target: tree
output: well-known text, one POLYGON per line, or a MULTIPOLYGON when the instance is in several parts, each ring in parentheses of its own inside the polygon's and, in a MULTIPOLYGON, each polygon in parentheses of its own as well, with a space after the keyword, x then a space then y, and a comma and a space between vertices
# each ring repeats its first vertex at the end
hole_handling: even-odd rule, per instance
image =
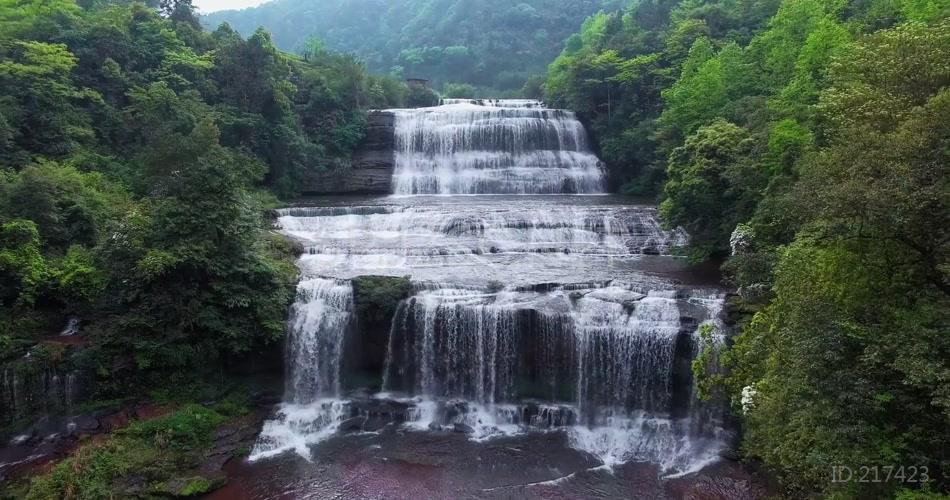
POLYGON ((125 312, 112 319, 112 329, 119 330, 107 338, 107 346, 121 351, 132 350, 137 369, 145 370, 155 366, 171 368, 195 368, 203 362, 247 351, 253 347, 273 341, 283 335, 285 310, 292 298, 293 271, 269 258, 259 245, 263 222, 260 209, 245 189, 248 181, 259 177, 263 170, 260 164, 247 156, 227 150, 218 144, 218 130, 206 117, 184 139, 183 149, 193 154, 171 177, 165 195, 152 202, 150 222, 144 229, 134 268, 121 271, 116 280, 128 279, 123 275, 135 276, 136 286, 124 292, 125 312), (128 338, 119 332, 132 328, 140 333, 135 338, 128 338))
POLYGON ((691 248, 699 259, 725 254, 729 237, 736 225, 752 215, 766 180, 753 158, 754 141, 747 130, 726 121, 720 120, 698 130, 688 138, 683 146, 674 150, 670 157, 667 182, 664 189, 665 198, 660 207, 661 215, 669 227, 684 227, 693 239, 691 248))
POLYGON ((88 117, 76 109, 77 102, 88 95, 73 87, 70 74, 76 64, 76 59, 64 45, 32 41, 0 39, 0 86, 8 90, 0 99, 0 115, 7 131, 4 147, 0 151, 0 160, 14 166, 23 166, 36 154, 61 157, 73 151, 82 143, 92 138, 88 117))
MULTIPOLYGON (((40 253, 40 245, 39 234, 35 224, 30 221, 20 219, 3 223, 0 227, 0 278, 0 303, 5 308, 31 306, 38 295, 48 276, 47 264, 40 253)), ((13 321, 13 316, 9 315, 9 320, 13 321)))
POLYGON ((173 21, 184 23, 189 26, 199 30, 201 29, 201 25, 196 13, 192 0, 159 0, 159 9, 163 16, 173 21))
POLYGON ((102 233, 103 226, 128 206, 128 199, 125 194, 97 173, 84 174, 72 167, 50 162, 41 162, 25 168, 4 185, 0 185, 0 210, 8 216, 31 220, 38 232, 44 249, 62 253, 73 244, 81 244, 90 247, 95 246, 102 233))
POLYGON ((945 22, 930 26, 913 22, 866 37, 834 61, 830 87, 822 92, 818 109, 828 145, 805 156, 797 167, 801 175, 790 208, 805 216, 794 243, 783 250, 775 273, 774 300, 741 334, 728 358, 733 369, 732 389, 737 398, 743 387, 755 387, 754 408, 745 414, 746 450, 783 471, 793 486, 858 498, 892 495, 895 484, 828 483, 829 466, 855 464, 884 466, 914 462, 930 468, 936 490, 947 488, 945 451, 950 443, 947 423, 950 419, 950 286, 950 234, 943 221, 950 217, 950 136, 945 118, 950 115, 947 61, 950 44, 945 22))
POLYGON ((426 107, 437 106, 440 101, 439 95, 429 88, 417 86, 415 87, 411 87, 406 102, 408 107, 426 107))
POLYGON ((617 10, 623 2, 616 0, 582 0, 572 1, 528 0, 511 3, 498 0, 392 0, 382 3, 376 0, 330 0, 316 3, 293 1, 237 11, 214 12, 202 17, 209 26, 227 23, 245 36, 250 36, 261 26, 273 32, 275 44, 285 50, 306 51, 309 38, 317 34, 329 50, 353 54, 366 63, 371 73, 383 74, 398 66, 402 76, 427 78, 440 90, 445 83, 470 83, 483 94, 492 97, 514 96, 530 76, 541 73, 562 48, 562 41, 572 34, 586 17, 601 9, 617 10))

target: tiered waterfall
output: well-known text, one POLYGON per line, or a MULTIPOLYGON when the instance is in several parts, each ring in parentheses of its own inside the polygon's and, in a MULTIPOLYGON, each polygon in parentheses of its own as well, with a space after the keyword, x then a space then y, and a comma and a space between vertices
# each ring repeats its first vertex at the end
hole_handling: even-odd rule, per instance
POLYGON ((715 411, 695 399, 690 364, 696 354, 700 330, 710 324, 721 339, 722 291, 678 284, 677 272, 684 264, 670 252, 686 243, 686 234, 661 228, 655 208, 608 196, 586 196, 605 192, 602 166, 588 146, 585 130, 570 112, 548 109, 536 101, 451 101, 432 109, 396 110, 394 196, 356 202, 340 200, 282 210, 279 222, 284 233, 303 242, 307 249, 299 263, 303 276, 289 322, 287 402, 263 432, 252 458, 271 456, 292 449, 309 457, 309 446, 338 434, 340 423, 358 417, 421 432, 440 432, 447 428, 463 429, 477 440, 530 432, 566 432, 573 446, 599 457, 607 465, 634 460, 658 463, 668 474, 693 470, 715 459, 727 438, 715 411), (396 307, 386 342, 386 357, 369 392, 352 387, 343 368, 350 334, 360 328, 355 313, 352 279, 365 275, 410 276, 415 292, 396 307))

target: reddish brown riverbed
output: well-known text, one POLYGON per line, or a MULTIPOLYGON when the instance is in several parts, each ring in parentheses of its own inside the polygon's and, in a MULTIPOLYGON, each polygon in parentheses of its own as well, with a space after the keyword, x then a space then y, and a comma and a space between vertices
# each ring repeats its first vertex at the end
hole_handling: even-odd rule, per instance
POLYGON ((664 478, 655 464, 628 463, 611 470, 600 467, 596 459, 570 448, 563 433, 539 433, 528 436, 501 438, 482 443, 472 442, 463 434, 400 431, 390 427, 377 434, 340 436, 313 447, 312 462, 292 453, 254 463, 235 461, 228 466, 229 484, 208 497, 221 500, 280 499, 394 499, 541 498, 564 499, 608 498, 695 499, 727 499, 760 498, 765 490, 756 477, 735 462, 723 461, 697 473, 678 478, 664 478))

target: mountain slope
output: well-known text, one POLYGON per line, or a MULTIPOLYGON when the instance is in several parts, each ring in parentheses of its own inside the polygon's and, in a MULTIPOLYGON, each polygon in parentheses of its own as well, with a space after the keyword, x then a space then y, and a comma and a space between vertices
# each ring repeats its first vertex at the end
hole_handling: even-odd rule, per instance
POLYGON ((500 0, 277 0, 255 8, 212 13, 202 17, 204 25, 212 30, 225 21, 245 36, 261 26, 273 33, 275 43, 284 50, 297 51, 304 49, 311 37, 321 40, 328 49, 353 53, 363 59, 371 71, 431 79, 438 87, 447 82, 472 84, 478 87, 506 90, 519 89, 530 75, 544 73, 546 66, 563 49, 563 42, 589 14, 624 3, 620 0, 526 0, 516 3, 500 0))

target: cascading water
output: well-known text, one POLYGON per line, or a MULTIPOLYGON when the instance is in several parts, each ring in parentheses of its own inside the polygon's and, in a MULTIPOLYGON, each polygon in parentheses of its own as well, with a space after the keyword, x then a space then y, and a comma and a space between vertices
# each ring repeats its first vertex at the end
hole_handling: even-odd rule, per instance
POLYGON ((290 319, 288 346, 288 401, 265 427, 251 458, 264 458, 292 449, 309 458, 309 445, 328 438, 354 418, 364 432, 392 424, 425 431, 453 426, 478 440, 528 432, 567 432, 572 446, 596 456, 607 466, 632 461, 654 462, 669 474, 688 472, 715 460, 728 438, 713 407, 701 405, 694 397, 690 368, 702 326, 719 328, 724 295, 719 290, 687 287, 674 282, 683 260, 670 256, 673 249, 686 243, 685 234, 660 228, 655 209, 607 196, 498 196, 513 193, 602 193, 603 176, 596 158, 586 150, 584 130, 568 112, 547 109, 535 101, 450 101, 436 108, 397 111, 397 169, 393 182, 395 194, 491 194, 495 196, 451 197, 399 196, 354 203, 345 199, 281 210, 279 227, 307 247, 298 265, 304 275, 290 319), (346 337, 356 326, 352 280, 364 275, 410 276, 416 292, 397 307, 387 341, 385 365, 375 386, 384 392, 362 397, 344 390, 346 337))
POLYGON ((398 195, 437 194, 594 194, 604 192, 604 173, 598 158, 589 150, 585 129, 570 111, 545 109, 538 101, 456 100, 444 100, 445 105, 421 110, 395 110, 395 160, 394 193, 398 195))
POLYGON ((292 367, 288 382, 288 399, 294 403, 306 404, 323 397, 337 396, 340 392, 340 360, 342 356, 344 337, 348 331, 353 313, 353 291, 350 282, 330 279, 310 278, 302 281, 298 286, 298 298, 291 311, 288 345, 288 364, 292 367))

